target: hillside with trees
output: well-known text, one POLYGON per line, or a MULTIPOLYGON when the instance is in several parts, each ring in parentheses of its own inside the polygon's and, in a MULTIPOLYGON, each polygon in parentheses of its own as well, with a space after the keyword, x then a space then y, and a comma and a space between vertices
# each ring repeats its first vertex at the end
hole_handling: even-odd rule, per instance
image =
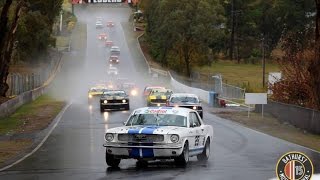
POLYGON ((60 13, 63 0, 11 0, 5 0, 0 2, 0 69, 0 96, 4 97, 8 88, 6 81, 9 71, 9 67, 12 60, 20 60, 29 63, 33 63, 40 56, 45 55, 50 46, 55 46, 55 38, 52 36, 53 32, 53 26, 59 13, 60 13))
POLYGON ((214 59, 229 60, 239 63, 260 63, 262 59, 271 59, 279 64, 284 78, 273 86, 273 100, 313 108, 320 109, 320 72, 319 23, 320 0, 314 0, 297 1, 285 0, 206 0, 192 1, 184 0, 180 1, 160 0, 141 0, 140 5, 145 14, 147 26, 146 31, 146 38, 150 47, 150 53, 157 62, 164 66, 189 76, 194 66, 211 65, 214 59), (275 49, 282 52, 280 56, 273 56, 275 49))

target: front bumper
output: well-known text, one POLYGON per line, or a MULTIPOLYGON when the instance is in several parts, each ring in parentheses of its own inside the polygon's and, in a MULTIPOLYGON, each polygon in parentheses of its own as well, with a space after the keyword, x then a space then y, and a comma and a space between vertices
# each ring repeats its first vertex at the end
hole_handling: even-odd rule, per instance
POLYGON ((113 155, 117 157, 124 158, 145 159, 161 159, 165 158, 170 159, 178 156, 182 153, 183 149, 182 145, 178 144, 174 145, 156 145, 148 146, 138 145, 133 145, 114 143, 106 143, 102 146, 106 147, 108 153, 113 155))
POLYGON ((159 103, 155 102, 151 102, 150 101, 149 106, 166 106, 166 102, 157 102, 159 103))
POLYGON ((108 104, 101 103, 100 105, 102 109, 122 109, 126 108, 129 104, 130 103, 106 103, 108 104))

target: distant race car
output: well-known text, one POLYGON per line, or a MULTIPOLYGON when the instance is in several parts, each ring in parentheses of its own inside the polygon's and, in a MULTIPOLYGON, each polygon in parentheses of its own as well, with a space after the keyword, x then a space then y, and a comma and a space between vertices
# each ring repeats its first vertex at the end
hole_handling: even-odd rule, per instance
POLYGON ((196 156, 198 160, 206 162, 209 158, 210 154, 210 144, 213 143, 213 127, 205 124, 200 117, 197 112, 191 109, 184 108, 164 107, 145 107, 134 110, 126 122, 124 126, 106 129, 104 148, 106 148, 106 162, 108 166, 117 167, 122 159, 136 159, 143 164, 149 160, 164 159, 173 159, 178 166, 186 166, 189 161, 189 157, 196 156))
POLYGON ((108 21, 107 23, 107 27, 114 27, 115 25, 113 21, 108 21))
POLYGON ((203 110, 200 99, 199 99, 197 95, 193 94, 185 93, 175 93, 171 95, 167 103, 167 106, 174 107, 182 107, 192 109, 196 111, 197 111, 201 118, 203 118, 203 110))
POLYGON ((102 21, 98 20, 96 22, 96 29, 100 29, 103 28, 103 24, 102 21))
POLYGON ((97 85, 93 87, 90 88, 88 92, 88 102, 91 102, 94 98, 95 97, 100 97, 103 93, 104 91, 108 90, 107 86, 104 85, 104 84, 101 84, 97 85))
POLYGON ((101 33, 98 35, 98 39, 101 40, 107 40, 107 34, 105 33, 101 33))
POLYGON ((144 88, 143 95, 145 97, 147 97, 153 89, 167 89, 165 87, 159 86, 147 86, 144 88))
POLYGON ((113 41, 109 40, 107 40, 106 42, 105 40, 105 45, 106 47, 110 47, 113 46, 113 41))
POLYGON ((110 55, 115 55, 119 56, 120 54, 120 48, 117 46, 112 46, 110 49, 110 55))
POLYGON ((106 110, 122 110, 120 109, 128 110, 130 109, 129 100, 129 98, 125 91, 121 90, 108 90, 110 91, 105 91, 102 95, 100 99, 100 111, 103 112, 106 110))
POLYGON ((110 66, 107 72, 109 76, 110 75, 118 75, 118 69, 116 67, 110 66))
POLYGON ((118 64, 119 62, 119 57, 115 55, 111 55, 109 58, 109 63, 112 64, 118 64))
POLYGON ((167 89, 152 89, 152 90, 148 96, 147 97, 147 106, 165 106, 167 102, 167 89))

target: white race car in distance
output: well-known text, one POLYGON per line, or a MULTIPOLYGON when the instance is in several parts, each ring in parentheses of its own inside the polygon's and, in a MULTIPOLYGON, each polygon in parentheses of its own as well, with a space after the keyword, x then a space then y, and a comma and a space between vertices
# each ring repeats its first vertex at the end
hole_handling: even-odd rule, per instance
POLYGON ((149 160, 162 159, 174 159, 176 164, 183 166, 187 165, 190 156, 197 156, 198 160, 204 161, 208 160, 210 153, 210 145, 213 141, 213 131, 212 126, 204 124, 197 111, 190 109, 177 107, 145 107, 134 110, 127 121, 125 122, 125 126, 108 129, 105 135, 106 159, 107 164, 112 167, 117 167, 122 159, 136 159, 141 162, 145 162, 149 160))

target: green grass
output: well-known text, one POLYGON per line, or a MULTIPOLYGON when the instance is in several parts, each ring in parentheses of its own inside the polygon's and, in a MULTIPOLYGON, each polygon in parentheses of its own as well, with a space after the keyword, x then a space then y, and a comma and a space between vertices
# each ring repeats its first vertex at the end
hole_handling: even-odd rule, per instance
MULTIPOLYGON (((264 92, 267 90, 262 88, 262 65, 260 64, 237 64, 236 62, 230 61, 219 61, 214 63, 210 66, 197 67, 195 70, 204 73, 218 73, 222 74, 222 78, 225 83, 246 88, 247 93, 248 92, 264 92)), ((279 68, 277 64, 268 64, 270 63, 266 64, 266 83, 268 79, 268 73, 271 72, 275 72, 279 71, 279 68)))
POLYGON ((18 128, 22 126, 25 118, 31 118, 37 116, 40 107, 47 106, 53 107, 53 111, 48 114, 48 116, 52 115, 53 114, 58 114, 62 108, 64 103, 60 101, 55 100, 49 96, 47 95, 42 95, 34 101, 30 103, 21 106, 15 113, 8 117, 2 118, 0 120, 0 135, 11 133, 9 134, 16 132, 18 128))

